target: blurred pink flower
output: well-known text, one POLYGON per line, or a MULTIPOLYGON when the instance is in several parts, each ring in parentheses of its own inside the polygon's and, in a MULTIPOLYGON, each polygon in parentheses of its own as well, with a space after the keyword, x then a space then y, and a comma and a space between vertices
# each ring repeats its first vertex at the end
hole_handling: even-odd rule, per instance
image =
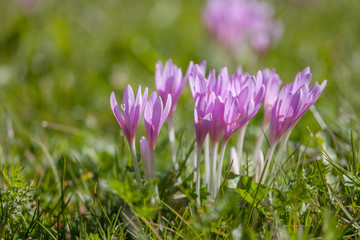
POLYGON ((193 65, 192 61, 190 63, 184 77, 183 76, 181 68, 179 68, 174 64, 173 64, 171 58, 166 61, 164 68, 160 60, 156 63, 155 72, 155 82, 157 91, 163 102, 166 102, 169 94, 170 94, 172 98, 172 102, 170 114, 172 115, 174 113, 178 99, 186 83, 193 65))
POLYGON ((264 107, 264 118, 263 122, 266 124, 270 122, 271 114, 272 109, 278 96, 280 86, 282 82, 278 74, 275 73, 275 69, 271 70, 267 68, 262 71, 263 81, 263 82, 265 86, 264 107))
POLYGON ((260 54, 266 52, 271 45, 279 41, 283 32, 283 25, 279 22, 273 19, 274 12, 272 6, 266 2, 254 0, 208 0, 203 12, 203 20, 206 27, 214 36, 216 39, 228 48, 232 50, 240 50, 248 45, 260 54))

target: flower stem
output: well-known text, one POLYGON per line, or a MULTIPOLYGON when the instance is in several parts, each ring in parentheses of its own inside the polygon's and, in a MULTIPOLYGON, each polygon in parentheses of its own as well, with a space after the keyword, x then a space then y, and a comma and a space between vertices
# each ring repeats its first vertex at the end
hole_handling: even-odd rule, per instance
POLYGON ((292 129, 289 129, 287 133, 284 136, 281 142, 280 147, 277 153, 275 160, 275 164, 278 165, 281 158, 283 154, 288 141, 289 137, 291 133, 292 129))
MULTIPOLYGON (((174 168, 176 172, 179 171, 179 166, 176 157, 175 139, 175 131, 173 125, 173 115, 174 114, 170 113, 167 120, 168 122, 169 140, 171 147, 172 156, 172 160, 174 165, 174 168)), ((180 175, 178 178, 178 182, 180 183, 182 182, 181 177, 180 175)))
POLYGON ((201 165, 202 147, 203 146, 197 145, 196 164, 196 187, 197 199, 197 203, 200 207, 201 201, 200 195, 201 181, 201 174, 200 176, 201 165))
MULTIPOLYGON (((237 149, 238 159, 239 169, 241 169, 241 164, 242 152, 244 140, 245 133, 247 128, 247 124, 246 124, 240 128, 240 131, 238 137, 237 145, 237 149)), ((238 173, 241 174, 241 172, 238 173)))
POLYGON ((266 155, 265 162, 265 168, 264 170, 262 179, 261 184, 264 184, 266 180, 267 175, 269 170, 269 168, 271 161, 275 148, 277 144, 278 143, 271 145, 266 155))
POLYGON ((217 178, 215 189, 215 196, 216 196, 220 189, 220 185, 221 179, 222 168, 224 157, 225 151, 227 144, 228 141, 223 141, 220 150, 220 160, 218 164, 217 173, 216 180, 217 178))
MULTIPOLYGON (((279 165, 286 146, 290 135, 292 131, 292 128, 286 132, 281 141, 280 147, 275 158, 275 167, 279 165)), ((270 177, 269 182, 270 184, 273 180, 275 176, 275 174, 274 174, 270 177)))
POLYGON ((216 143, 212 143, 212 152, 210 158, 211 156, 210 165, 210 173, 211 175, 209 181, 210 179, 210 197, 213 199, 215 199, 215 191, 214 193, 216 182, 216 170, 217 158, 218 142, 214 142, 216 143))
POLYGON ((254 177, 254 181, 255 183, 259 183, 260 181, 261 175, 263 171, 264 165, 264 159, 261 149, 259 149, 257 153, 258 153, 256 157, 256 165, 254 177))
POLYGON ((154 191, 155 189, 155 197, 153 196, 151 197, 150 202, 152 205, 155 205, 156 201, 160 200, 159 195, 158 185, 156 183, 155 187, 154 191))
POLYGON ((156 178, 156 174, 155 161, 155 149, 151 149, 150 147, 150 165, 151 177, 152 179, 156 178))
POLYGON ((176 159, 176 155, 175 140, 175 133, 173 125, 173 115, 171 114, 170 113, 167 120, 168 122, 169 140, 171 146, 172 154, 172 158, 174 165, 176 171, 178 171, 179 167, 176 159))
POLYGON ((156 183, 155 188, 155 198, 156 200, 160 200, 158 186, 156 183))
POLYGON ((136 153, 135 145, 135 141, 130 142, 132 143, 129 142, 130 151, 132 159, 134 169, 136 178, 138 182, 141 187, 143 186, 142 183, 139 167, 137 158, 136 153))
MULTIPOLYGON (((197 180, 197 153, 198 152, 194 153, 193 160, 194 173, 193 174, 193 183, 195 184, 197 180)), ((196 144, 196 149, 198 149, 198 145, 196 142, 195 146, 196 144)))
POLYGON ((257 164, 257 159, 258 153, 261 148, 261 146, 263 142, 265 136, 265 132, 267 128, 267 124, 263 124, 261 130, 260 134, 257 140, 255 148, 253 154, 252 158, 254 174, 255 175, 257 164))
POLYGON ((209 192, 210 192, 210 157, 209 140, 209 135, 207 135, 204 142, 204 159, 205 177, 205 185, 206 185, 209 192))
MULTIPOLYGON (((155 179, 156 177, 155 159, 155 149, 151 149, 150 147, 150 165, 151 175, 151 179, 155 179)), ((158 186, 156 183, 155 188, 155 200, 153 196, 151 199, 151 203, 154 205, 156 201, 160 199, 159 196, 158 186)))

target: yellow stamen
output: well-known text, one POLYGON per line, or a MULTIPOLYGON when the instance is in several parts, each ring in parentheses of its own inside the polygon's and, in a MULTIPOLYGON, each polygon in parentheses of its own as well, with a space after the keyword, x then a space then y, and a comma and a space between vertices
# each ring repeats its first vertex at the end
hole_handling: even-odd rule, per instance
POLYGON ((237 118, 236 122, 237 121, 240 119, 241 115, 241 113, 239 113, 237 117, 237 118))
POLYGON ((199 117, 199 125, 200 125, 203 119, 202 117, 199 117))

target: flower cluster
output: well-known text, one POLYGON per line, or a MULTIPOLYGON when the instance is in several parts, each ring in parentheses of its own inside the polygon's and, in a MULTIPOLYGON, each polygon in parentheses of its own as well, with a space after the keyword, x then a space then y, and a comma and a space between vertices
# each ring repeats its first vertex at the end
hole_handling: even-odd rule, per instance
POLYGON ((145 107, 144 121, 148 139, 148 143, 145 137, 141 137, 141 152, 146 154, 149 161, 148 163, 143 165, 144 167, 145 176, 150 176, 154 177, 154 167, 155 165, 153 157, 157 139, 161 128, 170 112, 172 100, 170 94, 167 98, 165 108, 163 108, 163 103, 160 97, 157 96, 156 92, 153 92, 147 101, 148 91, 146 87, 143 96, 141 93, 141 86, 138 86, 137 90, 136 99, 130 85, 127 85, 123 95, 123 103, 121 104, 122 114, 113 92, 111 95, 110 100, 111 107, 116 118, 128 141, 132 158, 134 168, 137 181, 142 185, 141 177, 136 154, 135 144, 136 132, 142 113, 145 107))
POLYGON ((280 38, 284 29, 281 24, 273 19, 273 9, 267 2, 254 0, 208 0, 203 13, 203 20, 207 28, 215 37, 219 42, 232 50, 237 50, 236 48, 240 47, 245 48, 247 44, 257 52, 260 53, 266 52, 270 45, 277 42, 280 38))
MULTIPOLYGON (((211 199, 215 198, 220 188, 224 157, 227 143, 235 133, 239 131, 237 148, 231 148, 231 158, 233 162, 233 171, 241 175, 241 164, 242 148, 246 129, 251 119, 257 114, 264 102, 264 113, 262 129, 265 133, 268 125, 270 146, 267 154, 264 159, 261 149, 263 134, 260 135, 252 158, 255 175, 254 180, 259 183, 262 174, 262 183, 267 184, 266 179, 273 153, 277 144, 282 141, 276 160, 282 153, 282 148, 286 143, 293 128, 306 111, 316 102, 326 85, 326 80, 320 85, 316 82, 310 87, 311 74, 308 67, 297 74, 294 82, 287 84, 280 90, 281 81, 279 75, 274 70, 266 69, 259 71, 255 77, 241 70, 240 66, 234 74, 229 75, 227 67, 221 68, 218 74, 213 69, 206 75, 206 61, 199 64, 190 63, 184 78, 181 69, 168 60, 163 68, 161 62, 156 63, 155 74, 156 86, 159 96, 154 91, 147 101, 148 91, 146 87, 143 96, 139 85, 135 99, 132 88, 128 85, 125 89, 121 111, 112 92, 110 100, 112 109, 129 143, 136 176, 141 185, 141 179, 136 156, 135 145, 136 132, 142 112, 144 111, 144 121, 147 137, 140 137, 140 149, 145 177, 149 180, 155 178, 155 159, 154 154, 158 135, 167 118, 172 119, 179 96, 188 80, 194 101, 194 115, 195 135, 197 147, 195 166, 195 173, 196 189, 198 197, 196 202, 200 203, 202 149, 205 149, 204 166, 205 174, 203 185, 207 186, 211 199), (219 142, 221 145, 218 159, 218 152, 219 142)), ((169 132, 174 130, 169 128, 169 132)))

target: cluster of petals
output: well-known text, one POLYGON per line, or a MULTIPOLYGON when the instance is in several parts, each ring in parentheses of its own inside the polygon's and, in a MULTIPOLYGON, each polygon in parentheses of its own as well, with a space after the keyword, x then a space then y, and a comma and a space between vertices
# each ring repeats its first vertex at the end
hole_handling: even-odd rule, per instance
POLYGON ((269 137, 270 145, 276 144, 280 140, 283 135, 289 131, 295 126, 298 121, 305 113, 317 100, 326 86, 327 81, 325 79, 320 86, 316 81, 309 89, 309 84, 311 80, 311 75, 309 66, 302 71, 297 74, 295 81, 289 84, 284 85, 280 92, 272 110, 271 114, 270 127, 270 133, 269 137))
POLYGON ((138 86, 136 95, 136 99, 133 92, 133 91, 130 85, 126 85, 123 95, 123 101, 121 107, 123 114, 121 112, 115 96, 114 92, 112 92, 110 99, 111 108, 129 143, 133 142, 136 136, 136 132, 140 119, 141 115, 143 111, 147 100, 148 94, 148 90, 146 87, 142 96, 141 90, 141 86, 138 86))
POLYGON ((227 141, 237 130, 245 125, 256 115, 260 108, 263 100, 265 91, 265 87, 263 84, 262 73, 259 71, 256 78, 252 76, 247 73, 243 73, 240 67, 237 72, 230 77, 230 89, 231 95, 226 99, 225 106, 225 118, 226 126, 224 132, 224 140, 227 141))
POLYGON ((276 43, 280 38, 282 36, 283 28, 282 24, 274 20, 273 15, 274 12, 272 6, 268 3, 264 1, 252 0, 208 0, 203 13, 203 20, 207 28, 215 37, 219 41, 226 46, 232 49, 238 46, 243 46, 249 44, 256 52, 265 52, 271 44, 276 43))
POLYGON ((113 112, 129 143, 131 143, 135 140, 137 128, 143 111, 144 111, 144 122, 147 135, 149 142, 149 146, 152 150, 156 148, 156 143, 160 130, 168 116, 170 112, 172 104, 172 98, 170 94, 168 94, 165 106, 163 106, 163 102, 160 96, 157 96, 156 92, 153 92, 147 101, 148 94, 148 90, 146 87, 143 96, 141 93, 141 86, 138 86, 137 90, 136 99, 130 85, 126 85, 123 96, 123 101, 120 107, 119 106, 116 100, 114 92, 111 93, 110 102, 113 112), (121 114, 120 108, 123 110, 121 114))
POLYGON ((183 76, 181 68, 179 68, 174 64, 173 64, 171 59, 168 59, 164 66, 160 60, 156 63, 155 70, 155 83, 157 91, 163 102, 166 102, 168 95, 171 95, 172 101, 170 114, 174 113, 178 99, 186 83, 193 65, 191 61, 186 73, 184 77, 183 76))
POLYGON ((247 73, 243 73, 240 68, 234 75, 229 77, 228 72, 226 67, 222 68, 219 72, 218 76, 216 76, 215 70, 211 70, 206 78, 205 73, 205 62, 200 65, 195 64, 190 75, 189 82, 193 97, 195 101, 194 117, 195 123, 195 131, 198 144, 202 144, 207 133, 209 133, 212 142, 218 142, 221 137, 226 141, 241 127, 248 123, 249 120, 256 115, 261 106, 264 96, 265 88, 262 82, 262 75, 260 71, 257 77, 251 76, 247 73))
POLYGON ((215 100, 215 95, 212 91, 209 95, 204 95, 203 97, 199 96, 196 98, 194 112, 195 133, 198 145, 202 146, 203 143, 208 132, 208 130, 212 121, 212 112, 214 108, 215 100))
POLYGON ((169 94, 166 101, 165 107, 164 108, 163 103, 161 97, 157 96, 156 92, 153 92, 149 98, 146 105, 144 113, 144 119, 145 127, 149 143, 150 148, 154 150, 156 146, 157 137, 158 137, 160 130, 168 116, 171 108, 172 100, 171 95, 169 94))

